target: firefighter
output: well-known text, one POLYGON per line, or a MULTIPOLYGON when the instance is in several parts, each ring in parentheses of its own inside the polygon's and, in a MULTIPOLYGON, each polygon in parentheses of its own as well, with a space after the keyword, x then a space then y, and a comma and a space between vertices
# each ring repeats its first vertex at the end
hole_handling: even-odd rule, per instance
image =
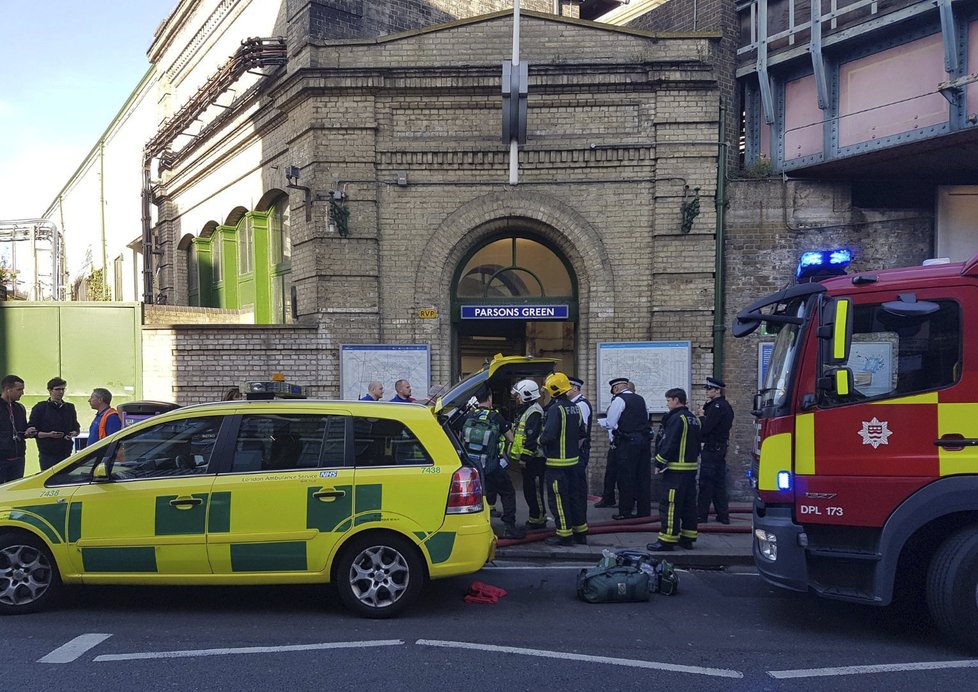
POLYGON ((543 422, 543 409, 539 402, 541 396, 538 384, 529 378, 518 382, 512 389, 512 394, 520 405, 519 418, 514 431, 510 454, 511 459, 521 461, 524 497, 528 508, 528 520, 525 525, 526 530, 538 530, 546 528, 547 522, 544 500, 545 461, 539 446, 539 437, 543 422))
POLYGON ((565 373, 556 372, 547 377, 544 386, 553 398, 546 411, 543 429, 540 436, 540 444, 546 459, 545 477, 548 493, 548 502, 556 524, 556 535, 544 540, 548 545, 561 545, 586 544, 587 523, 580 507, 571 499, 572 477, 579 458, 580 440, 584 433, 585 428, 579 407, 568 399, 567 394, 572 387, 565 373))
POLYGON ((700 445, 700 419, 687 409, 687 395, 683 389, 675 388, 667 391, 665 395, 668 412, 663 419, 663 435, 655 460, 656 470, 663 473, 660 506, 661 528, 657 542, 648 544, 647 549, 651 551, 672 551, 677 543, 683 548, 692 549, 697 536, 696 478, 700 445))
MULTIPOLYGON (((593 405, 581 394, 585 382, 577 377, 568 377, 571 388, 567 395, 568 399, 580 409, 583 425, 584 425, 579 447, 579 460, 573 468, 571 480, 571 501, 574 506, 573 516, 584 517, 586 522, 588 489, 587 468, 589 462, 590 442, 593 419, 593 405)), ((585 536, 582 532, 581 537, 585 536)))
POLYGON ((699 480, 698 513, 698 523, 707 523, 711 501, 715 509, 717 521, 723 524, 730 524, 726 478, 726 465, 725 456, 734 415, 733 409, 724 396, 725 385, 722 381, 708 377, 704 386, 708 400, 703 406, 701 419, 701 434, 702 444, 699 480))

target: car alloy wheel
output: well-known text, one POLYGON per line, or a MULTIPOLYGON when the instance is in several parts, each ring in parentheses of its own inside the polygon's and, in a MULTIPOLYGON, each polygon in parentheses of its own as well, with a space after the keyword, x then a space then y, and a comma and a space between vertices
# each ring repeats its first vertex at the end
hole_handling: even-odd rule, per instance
POLYGON ((15 613, 30 612, 40 608, 53 597, 60 583, 60 579, 49 552, 37 539, 11 535, 0 536, 0 612, 15 613))
POLYGON ((391 617, 399 613, 417 597, 423 580, 423 572, 417 551, 401 537, 389 536, 371 539, 368 535, 365 540, 358 540, 348 546, 336 572, 339 594, 345 605, 363 616, 377 618, 391 617))

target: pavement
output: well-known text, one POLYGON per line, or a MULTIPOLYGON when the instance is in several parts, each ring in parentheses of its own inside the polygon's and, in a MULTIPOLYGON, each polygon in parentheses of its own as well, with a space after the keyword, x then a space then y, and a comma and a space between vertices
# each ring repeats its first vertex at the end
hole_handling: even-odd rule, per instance
MULTIPOLYGON (((587 545, 557 546, 545 545, 544 539, 554 534, 552 517, 548 522, 548 530, 528 533, 527 538, 520 540, 499 539, 496 554, 498 559, 597 562, 600 558, 604 549, 615 550, 627 548, 645 551, 646 545, 657 540, 659 527, 657 505, 653 502, 652 517, 615 521, 611 516, 618 513, 617 508, 597 508, 593 505, 601 498, 589 497, 587 518, 589 529, 587 545)), ((692 550, 676 547, 673 551, 657 553, 678 567, 705 569, 722 569, 729 566, 753 565, 751 523, 751 507, 749 503, 731 503, 730 525, 719 524, 712 513, 708 522, 698 526, 699 535, 692 550)), ((522 494, 517 491, 517 526, 522 526, 528 517, 522 494)), ((497 535, 501 535, 504 527, 500 519, 494 516, 491 523, 497 535)))

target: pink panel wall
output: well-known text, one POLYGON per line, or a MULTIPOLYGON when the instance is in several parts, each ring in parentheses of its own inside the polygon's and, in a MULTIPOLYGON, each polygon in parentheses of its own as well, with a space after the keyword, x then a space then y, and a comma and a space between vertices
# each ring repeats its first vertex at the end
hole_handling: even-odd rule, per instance
POLYGON ((949 116, 949 104, 943 96, 936 92, 937 85, 947 79, 944 69, 944 53, 941 34, 931 36, 844 64, 840 67, 839 146, 843 147, 946 122, 949 116))
MULTIPOLYGON (((978 73, 978 21, 969 22, 968 33, 968 66, 967 70, 968 74, 973 74, 978 73)), ((966 86, 967 110, 968 117, 978 113, 978 83, 972 83, 966 86)))
POLYGON ((823 112, 818 108, 815 78, 810 75, 805 77, 785 83, 784 150, 784 160, 788 161, 801 157, 823 152, 823 112))

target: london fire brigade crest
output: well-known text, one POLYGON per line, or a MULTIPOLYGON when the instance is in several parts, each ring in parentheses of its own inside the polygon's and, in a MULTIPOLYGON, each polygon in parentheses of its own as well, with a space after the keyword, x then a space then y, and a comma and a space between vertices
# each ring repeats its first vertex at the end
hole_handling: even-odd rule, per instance
POLYGON ((888 444, 888 438, 894 433, 889 430, 887 421, 879 421, 875 416, 870 422, 862 421, 862 428, 859 433, 865 445, 870 445, 875 449, 882 445, 888 444))

